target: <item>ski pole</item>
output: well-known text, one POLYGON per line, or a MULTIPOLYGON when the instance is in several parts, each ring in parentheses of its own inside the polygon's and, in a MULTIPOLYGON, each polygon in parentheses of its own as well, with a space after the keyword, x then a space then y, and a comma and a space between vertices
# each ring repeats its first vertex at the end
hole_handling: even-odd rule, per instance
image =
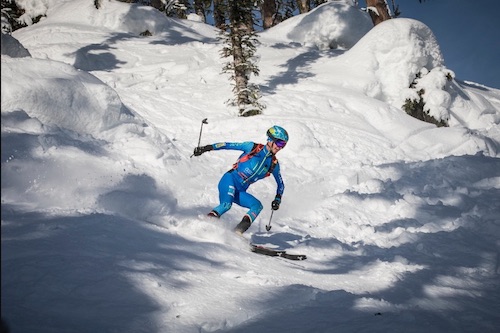
POLYGON ((271 230, 271 221, 273 216, 274 210, 272 210, 268 225, 265 226, 266 230, 269 231, 271 230))
MULTIPOLYGON (((208 124, 207 118, 206 118, 202 120, 200 131, 198 143, 197 147, 199 148, 200 147, 201 139, 202 134, 203 124, 208 124)), ((194 155, 193 153, 190 157, 190 158, 194 156, 194 155)))

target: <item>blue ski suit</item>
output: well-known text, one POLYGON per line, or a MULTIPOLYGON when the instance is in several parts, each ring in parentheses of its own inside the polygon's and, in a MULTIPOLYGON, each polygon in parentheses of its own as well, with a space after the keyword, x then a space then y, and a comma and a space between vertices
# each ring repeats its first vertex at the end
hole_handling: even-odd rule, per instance
POLYGON ((213 209, 220 216, 226 212, 231 208, 233 202, 241 206, 249 209, 246 214, 250 218, 250 222, 253 222, 262 210, 263 207, 260 201, 252 195, 246 192, 249 186, 253 183, 268 176, 271 169, 277 184, 276 200, 280 200, 284 190, 284 185, 280 170, 279 164, 274 156, 265 145, 249 159, 244 158, 258 145, 253 142, 243 142, 237 143, 224 142, 212 144, 213 150, 238 150, 243 151, 232 169, 225 173, 218 184, 219 196, 220 204, 213 209))

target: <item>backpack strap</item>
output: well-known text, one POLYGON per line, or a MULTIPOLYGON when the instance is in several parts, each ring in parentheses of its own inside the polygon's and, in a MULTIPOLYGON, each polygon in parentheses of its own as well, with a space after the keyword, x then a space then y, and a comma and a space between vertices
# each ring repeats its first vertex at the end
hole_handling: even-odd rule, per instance
POLYGON ((270 176, 272 173, 275 167, 278 163, 278 161, 274 154, 272 157, 272 162, 270 167, 266 175, 266 177, 270 176))
POLYGON ((263 149, 264 145, 262 144, 258 144, 254 143, 253 146, 252 150, 247 154, 242 156, 234 163, 233 168, 235 170, 240 162, 244 162, 248 160, 254 156, 263 149))
MULTIPOLYGON (((232 170, 238 169, 237 168, 239 163, 247 161, 258 153, 264 148, 264 144, 260 144, 254 143, 252 150, 249 153, 242 156, 233 164, 232 170)), ((272 162, 270 167, 265 177, 268 177, 273 171, 275 167, 278 162, 277 158, 273 155, 272 158, 272 162)))

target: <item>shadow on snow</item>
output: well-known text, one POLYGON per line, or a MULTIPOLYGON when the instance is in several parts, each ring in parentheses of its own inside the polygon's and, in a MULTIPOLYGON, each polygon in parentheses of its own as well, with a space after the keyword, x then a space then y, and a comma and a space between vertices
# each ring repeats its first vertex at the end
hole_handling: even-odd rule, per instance
POLYGON ((189 241, 165 232, 160 232, 158 228, 145 223, 105 214, 53 217, 40 213, 18 211, 14 206, 2 205, 2 316, 14 332, 36 332, 40 331, 65 332, 162 332, 154 319, 159 310, 165 316, 165 305, 159 305, 157 300, 144 291, 154 289, 160 294, 170 288, 182 289, 189 287, 187 282, 175 278, 175 271, 193 271, 189 264, 195 263, 212 267, 223 264, 196 254, 189 250, 192 246, 189 241), (168 281, 168 285, 162 285, 167 275, 174 275, 168 281), (130 316, 132 308, 135 314, 130 316))
MULTIPOLYGON (((330 275, 353 274, 378 262, 418 265, 423 269, 398 273, 390 287, 370 293, 351 293, 341 290, 316 290, 316 295, 310 301, 271 310, 234 327, 218 331, 223 332, 315 332, 385 332, 404 327, 406 332, 494 332, 498 329, 500 308, 500 283, 498 279, 500 259, 500 190, 497 185, 500 174, 500 159, 488 157, 478 154, 474 156, 454 156, 430 161, 410 163, 393 163, 377 167, 382 169, 390 168, 398 170, 399 179, 387 179, 379 193, 362 193, 347 191, 342 195, 362 200, 379 199, 395 202, 410 194, 419 198, 419 204, 415 204, 413 217, 390 220, 373 228, 375 233, 387 234, 396 231, 403 231, 413 236, 410 240, 388 248, 366 243, 362 241, 349 244, 336 239, 302 238, 303 243, 312 248, 340 247, 343 254, 325 265, 325 269, 303 267, 303 270, 324 275, 326 280, 330 275), (452 220, 458 225, 444 226, 452 220)), ((301 238, 288 233, 272 235, 271 240, 283 249, 291 248, 287 241, 295 241, 301 238)), ((268 309, 270 304, 279 304, 279 297, 286 297, 297 288, 288 287, 261 307, 268 309)), ((260 241, 266 238, 256 235, 260 241)))

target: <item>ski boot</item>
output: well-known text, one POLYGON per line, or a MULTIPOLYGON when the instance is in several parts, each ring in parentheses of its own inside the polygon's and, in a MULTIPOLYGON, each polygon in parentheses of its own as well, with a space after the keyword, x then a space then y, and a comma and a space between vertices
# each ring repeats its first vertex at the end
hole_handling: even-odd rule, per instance
POLYGON ((234 232, 240 235, 242 235, 251 225, 250 217, 247 215, 245 215, 240 223, 235 227, 234 232))
POLYGON ((213 218, 218 218, 216 219, 220 218, 220 215, 216 212, 213 210, 207 214, 208 217, 213 218))

